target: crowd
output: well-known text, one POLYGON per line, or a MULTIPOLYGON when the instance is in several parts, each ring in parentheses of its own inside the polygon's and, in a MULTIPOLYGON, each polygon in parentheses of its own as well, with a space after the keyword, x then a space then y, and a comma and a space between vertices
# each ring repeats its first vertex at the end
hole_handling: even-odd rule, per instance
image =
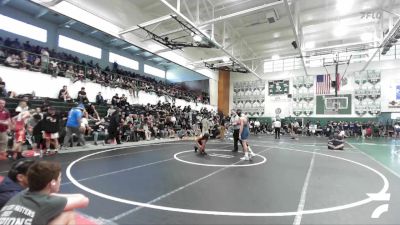
POLYGON ((45 154, 54 154, 62 147, 67 149, 73 145, 73 140, 78 141, 77 145, 84 146, 87 140, 93 140, 93 145, 97 145, 105 139, 105 143, 137 142, 135 141, 168 138, 182 138, 198 135, 202 133, 210 133, 211 138, 223 138, 225 134, 225 128, 226 118, 220 113, 202 108, 198 111, 193 109, 189 106, 181 107, 169 102, 159 102, 154 105, 130 105, 125 99, 114 96, 105 116, 100 116, 96 109, 96 104, 84 101, 82 97, 69 112, 59 111, 44 101, 42 107, 31 109, 28 98, 22 99, 15 110, 7 110, 5 99, 0 99, 0 159, 18 159, 23 158, 22 150, 26 148, 41 151, 45 154))
MULTIPOLYGON (((323 124, 319 121, 311 121, 307 120, 305 121, 293 119, 291 120, 285 119, 287 120, 279 120, 280 134, 289 134, 293 132, 303 135, 312 136, 323 136, 328 137, 342 130, 347 137, 365 138, 378 137, 391 136, 400 137, 400 122, 398 122, 383 124, 382 122, 370 121, 361 122, 357 121, 329 121, 325 124, 323 124)), ((264 134, 271 134, 275 132, 274 120, 271 124, 262 122, 252 119, 250 121, 250 130, 255 134, 261 133, 264 134)))
POLYGON ((95 82, 102 85, 117 88, 117 87, 129 90, 132 96, 138 97, 138 91, 153 92, 159 96, 166 95, 174 99, 178 98, 193 102, 209 104, 209 95, 205 92, 198 92, 189 90, 179 84, 169 84, 160 80, 158 82, 156 79, 123 69, 114 61, 111 67, 101 68, 98 62, 80 60, 78 57, 62 52, 58 52, 39 46, 32 45, 29 41, 21 44, 18 39, 11 40, 9 37, 4 40, 0 36, 0 62, 7 66, 15 68, 26 69, 34 71, 40 71, 56 77, 58 76, 70 78, 72 82, 81 81, 88 81, 95 82))

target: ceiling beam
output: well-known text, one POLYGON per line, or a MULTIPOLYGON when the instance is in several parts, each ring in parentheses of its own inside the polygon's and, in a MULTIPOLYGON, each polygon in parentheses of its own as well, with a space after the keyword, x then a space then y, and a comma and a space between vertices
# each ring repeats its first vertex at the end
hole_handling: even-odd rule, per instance
POLYGON ((133 31, 140 29, 140 27, 144 27, 152 25, 172 18, 172 15, 166 15, 149 21, 147 21, 138 25, 134 26, 120 32, 119 31, 119 35, 120 35, 133 31))
POLYGON ((275 6, 283 4, 281 3, 283 2, 279 0, 272 3, 266 4, 259 6, 247 9, 230 14, 209 20, 199 24, 198 26, 203 26, 208 24, 212 24, 217 22, 240 16, 256 11, 275 6))
POLYGON ((46 8, 41 10, 33 17, 37 19, 47 14, 47 13, 50 11, 46 8))
POLYGON ((83 35, 88 36, 89 36, 98 32, 100 32, 96 29, 94 29, 89 32, 87 32, 83 35))
POLYGON ((4 6, 10 2, 12 0, 2 0, 0 4, 0 5, 4 6))
POLYGON ((70 26, 76 23, 77 21, 73 19, 70 19, 65 22, 59 25, 59 27, 66 27, 67 25, 70 26))
MULTIPOLYGON (((308 76, 308 74, 305 62, 303 56, 301 48, 301 44, 299 38, 294 22, 292 13, 291 12, 290 7, 288 3, 288 0, 284 0, 285 7, 287 11, 290 22, 292 26, 292 28, 296 43, 297 43, 297 48, 301 58, 304 70, 306 76, 308 76)), ((294 3, 293 1, 292 3, 294 3)))
POLYGON ((189 16, 192 21, 195 21, 195 19, 190 10, 186 2, 186 0, 183 0, 183 4, 189 16))
MULTIPOLYGON (((210 39, 208 40, 227 55, 230 56, 231 60, 237 63, 243 67, 254 75, 260 79, 262 78, 255 72, 246 65, 235 57, 229 52, 225 49, 217 42, 214 40, 210 39)), ((169 4, 167 0, 160 0, 163 4, 167 6, 168 8, 174 12, 180 17, 188 23, 193 27, 197 29, 203 36, 208 37, 207 34, 206 34, 202 31, 192 22, 184 15, 181 13, 175 8, 170 4, 169 4)))
POLYGON ((369 65, 370 63, 376 55, 376 54, 380 52, 380 48, 386 45, 389 40, 399 28, 400 26, 400 17, 396 22, 395 24, 386 35, 383 40, 379 47, 379 48, 377 48, 373 55, 372 55, 364 66, 360 71, 361 72, 365 70, 369 65))

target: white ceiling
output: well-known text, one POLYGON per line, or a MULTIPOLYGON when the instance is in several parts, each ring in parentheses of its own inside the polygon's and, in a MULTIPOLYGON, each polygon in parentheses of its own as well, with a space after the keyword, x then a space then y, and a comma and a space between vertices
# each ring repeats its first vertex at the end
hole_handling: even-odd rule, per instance
MULTIPOLYGON (((222 57, 229 54, 245 64, 257 73, 262 74, 262 61, 269 60, 274 55, 279 55, 280 57, 300 55, 300 51, 293 48, 291 43, 296 40, 293 30, 294 26, 298 33, 298 37, 303 55, 308 55, 320 49, 333 49, 360 44, 375 45, 383 40, 383 33, 397 17, 395 14, 399 12, 400 1, 392 0, 288 0, 290 10, 294 25, 292 25, 288 8, 283 0, 166 0, 175 8, 180 1, 180 12, 202 31, 211 35, 212 25, 214 26, 214 34, 213 39, 225 49, 225 51, 216 49, 186 48, 182 50, 174 50, 173 52, 186 58, 189 62, 200 62, 207 59, 222 57), (280 4, 205 25, 201 26, 207 21, 275 2, 280 2, 280 4), (365 12, 370 12, 374 15, 380 14, 382 18, 366 18, 362 18, 365 12), (267 23, 267 17, 271 15, 277 15, 277 21, 273 23, 267 23), (390 10, 393 14, 383 11, 381 9, 390 10)), ((165 15, 176 14, 160 0, 65 0, 124 29, 150 21, 165 15)), ((180 28, 174 20, 171 19, 146 27, 159 35, 180 28)), ((155 42, 149 39, 143 31, 136 30, 121 36, 123 38, 134 37, 138 44, 153 48, 155 42)), ((164 45, 155 50, 161 52, 169 51, 164 45)), ((179 37, 186 32, 176 32, 169 37, 179 37)), ((186 41, 190 36, 181 39, 186 41)), ((194 66, 202 66, 201 62, 194 66)))

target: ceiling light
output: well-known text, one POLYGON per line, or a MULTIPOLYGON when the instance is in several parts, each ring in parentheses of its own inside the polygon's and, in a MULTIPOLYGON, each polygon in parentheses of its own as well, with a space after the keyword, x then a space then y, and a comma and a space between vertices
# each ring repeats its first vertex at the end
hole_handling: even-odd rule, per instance
POLYGON ((223 62, 228 63, 226 62, 230 62, 230 58, 228 57, 224 57, 222 58, 223 62))
POLYGON ((371 33, 364 33, 360 35, 361 40, 364 42, 368 42, 372 41, 373 38, 373 34, 371 33))
POLYGON ((280 37, 280 33, 278 32, 277 32, 273 34, 274 39, 275 38, 279 38, 280 37))
POLYGON ((345 25, 341 23, 340 23, 334 28, 333 32, 334 32, 333 34, 338 37, 342 37, 346 35, 349 31, 349 28, 345 25))
POLYGON ((315 48, 315 41, 309 41, 311 42, 306 42, 305 45, 305 49, 311 49, 315 48))
POLYGON ((340 13, 346 13, 350 11, 351 10, 353 6, 354 0, 337 0, 336 8, 339 12, 340 13))
POLYGON ((197 34, 193 36, 193 40, 197 42, 201 42, 202 41, 202 37, 199 35, 197 34))
POLYGON ((280 58, 280 56, 278 55, 274 55, 270 58, 273 60, 279 60, 280 58))

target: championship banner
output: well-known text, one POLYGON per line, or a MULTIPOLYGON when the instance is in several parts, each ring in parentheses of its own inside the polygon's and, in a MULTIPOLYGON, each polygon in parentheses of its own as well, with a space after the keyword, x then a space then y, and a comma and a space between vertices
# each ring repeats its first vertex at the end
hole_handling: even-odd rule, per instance
POLYGON ((254 116, 260 116, 264 115, 265 111, 265 92, 266 88, 265 85, 265 81, 246 81, 244 82, 234 82, 233 105, 233 109, 241 109, 243 113, 247 115, 254 116))

